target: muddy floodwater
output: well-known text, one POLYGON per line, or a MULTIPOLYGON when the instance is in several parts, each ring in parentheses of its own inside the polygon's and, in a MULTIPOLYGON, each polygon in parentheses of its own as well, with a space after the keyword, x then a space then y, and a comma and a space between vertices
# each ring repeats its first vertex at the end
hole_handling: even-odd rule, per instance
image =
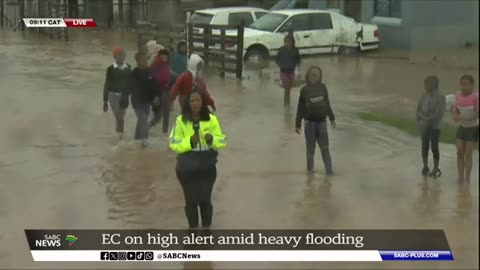
MULTIPOLYGON (((142 150, 132 139, 136 119, 131 108, 127 113, 126 138, 120 142, 114 135, 112 112, 103 113, 101 100, 105 69, 112 62, 111 48, 120 43, 117 36, 91 34, 68 43, 48 40, 32 33, 28 34, 0 32, 0 269, 77 269, 81 268, 104 269, 263 269, 478 269, 478 224, 478 150, 474 154, 474 165, 471 186, 456 185, 456 151, 453 145, 441 144, 441 168, 444 174, 440 179, 424 181, 421 175, 420 140, 394 128, 358 119, 357 113, 368 108, 378 108, 414 117, 414 105, 422 89, 423 77, 430 74, 439 75, 443 92, 454 93, 462 73, 478 74, 478 69, 469 70, 425 64, 413 64, 406 60, 382 58, 325 56, 305 59, 303 69, 313 64, 321 65, 337 119, 337 128, 329 131, 335 177, 325 179, 319 151, 316 156, 316 173, 312 178, 306 175, 304 138, 294 132, 294 118, 299 89, 292 90, 292 112, 285 112, 282 105, 283 97, 276 80, 279 72, 273 67, 262 72, 246 71, 242 83, 228 78, 223 80, 214 75, 208 76, 208 86, 217 103, 218 115, 228 139, 228 147, 219 156, 217 183, 214 190, 214 229, 444 229, 455 258, 453 262, 313 263, 179 263, 36 263, 32 261, 23 229, 177 229, 187 228, 183 210, 183 195, 174 173, 175 156, 168 148, 167 138, 158 126, 152 130, 150 147, 142 150)), ((134 64, 135 44, 124 43, 130 63, 134 64)), ((174 115, 180 111, 176 102, 174 115)))

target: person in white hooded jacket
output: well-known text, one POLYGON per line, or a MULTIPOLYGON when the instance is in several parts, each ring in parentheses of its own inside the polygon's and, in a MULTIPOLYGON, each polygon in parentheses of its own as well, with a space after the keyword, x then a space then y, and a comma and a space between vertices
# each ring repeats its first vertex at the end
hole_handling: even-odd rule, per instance
POLYGON ((172 87, 170 94, 170 104, 172 105, 177 96, 179 96, 179 101, 181 108, 184 105, 190 92, 195 89, 196 89, 204 94, 206 98, 207 105, 211 107, 214 112, 216 109, 214 102, 207 89, 205 81, 203 77, 204 62, 200 56, 196 54, 192 54, 189 58, 187 68, 187 70, 180 75, 177 79, 175 83, 172 87))
POLYGON ((146 43, 147 55, 148 59, 147 62, 148 66, 151 66, 154 62, 157 56, 159 51, 165 49, 161 44, 158 44, 156 40, 151 40, 146 43))

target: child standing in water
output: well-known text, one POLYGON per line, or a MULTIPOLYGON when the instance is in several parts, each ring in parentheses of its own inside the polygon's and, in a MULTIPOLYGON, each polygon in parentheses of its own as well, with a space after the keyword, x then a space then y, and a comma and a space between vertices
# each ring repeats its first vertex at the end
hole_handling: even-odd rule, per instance
POLYGON ((280 69, 280 77, 282 85, 284 89, 284 107, 287 108, 290 106, 290 91, 293 85, 295 78, 295 70, 300 64, 300 55, 299 51, 295 46, 294 37, 290 34, 284 37, 284 45, 279 50, 276 58, 276 62, 280 69))
POLYGON ((335 128, 335 117, 332 110, 326 86, 322 82, 322 70, 317 66, 313 66, 308 71, 306 75, 306 80, 307 84, 301 89, 298 103, 296 121, 296 132, 300 135, 302 120, 305 120, 304 129, 306 145, 307 169, 308 172, 313 172, 314 166, 314 158, 316 143, 319 146, 327 175, 333 175, 332 161, 329 149, 329 142, 326 118, 329 118, 332 128, 335 128))
POLYGON ((116 131, 120 138, 123 137, 124 127, 124 118, 126 109, 128 106, 128 93, 130 84, 131 72, 131 67, 125 62, 126 54, 123 48, 118 47, 113 50, 113 56, 115 60, 113 64, 108 67, 106 71, 106 77, 103 92, 103 111, 107 112, 109 108, 108 103, 115 117, 116 123, 116 131))
POLYGON ((452 110, 452 115, 455 122, 459 125, 456 133, 457 143, 457 158, 458 178, 458 182, 462 183, 463 181, 470 182, 472 167, 472 157, 475 146, 478 142, 479 138, 479 97, 478 92, 474 91, 474 78, 470 75, 463 75, 460 80, 461 90, 457 95, 455 104, 452 110))
POLYGON ((153 82, 148 64, 147 54, 139 52, 134 55, 138 66, 132 70, 132 86, 131 99, 132 105, 137 117, 137 122, 135 132, 135 140, 143 141, 142 142, 143 147, 147 146, 147 142, 149 130, 148 118, 153 100, 155 95, 153 82))
POLYGON ((440 152, 439 154, 439 143, 442 121, 446 106, 445 96, 441 94, 438 88, 439 86, 439 79, 435 76, 427 76, 424 81, 424 88, 426 92, 420 99, 418 103, 416 115, 417 124, 421 135, 422 147, 422 159, 423 163, 422 176, 439 177, 441 174, 439 167, 440 152), (434 162, 434 167, 431 173, 428 164, 428 157, 430 145, 432 150, 434 162))

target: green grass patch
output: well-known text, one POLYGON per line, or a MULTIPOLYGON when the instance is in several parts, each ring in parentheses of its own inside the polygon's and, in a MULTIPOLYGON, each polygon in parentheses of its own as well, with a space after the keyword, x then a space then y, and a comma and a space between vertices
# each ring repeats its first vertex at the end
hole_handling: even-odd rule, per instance
MULTIPOLYGON (((401 117, 391 116, 384 114, 368 112, 360 112, 359 117, 364 120, 378 122, 390 126, 394 127, 403 131, 413 136, 418 136, 419 134, 417 129, 417 125, 415 120, 401 117)), ((443 143, 452 144, 456 144, 456 127, 446 123, 444 123, 442 128, 440 140, 443 143)))

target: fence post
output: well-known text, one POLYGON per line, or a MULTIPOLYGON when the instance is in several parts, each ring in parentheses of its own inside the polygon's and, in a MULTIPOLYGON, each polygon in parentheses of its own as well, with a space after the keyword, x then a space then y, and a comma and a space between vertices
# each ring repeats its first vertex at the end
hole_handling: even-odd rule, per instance
MULTIPOLYGON (((19 8, 20 18, 21 16, 20 20, 22 20, 21 29, 23 31, 25 31, 25 24, 23 22, 23 18, 25 18, 25 1, 23 0, 18 0, 19 8)), ((15 24, 17 23, 16 21, 15 24)))
POLYGON ((118 0, 118 6, 119 20, 121 31, 121 40, 125 39, 124 38, 124 4, 123 0, 118 0))
MULTIPOLYGON (((70 15, 71 11, 69 10, 68 1, 69 0, 63 0, 64 2, 63 9, 64 7, 63 14, 64 15, 63 17, 69 18, 71 14, 70 15)), ((68 28, 64 28, 64 39, 65 41, 69 41, 69 33, 68 28)))
POLYGON ((187 32, 188 34, 186 38, 187 38, 188 48, 188 54, 192 54, 194 52, 194 48, 193 35, 194 35, 193 30, 193 25, 190 23, 188 23, 187 26, 188 32, 187 32))
POLYGON ((237 31, 237 42, 236 69, 236 78, 238 79, 242 79, 243 71, 243 54, 244 46, 243 42, 244 38, 244 27, 243 25, 239 25, 237 31))
POLYGON ((209 61, 209 57, 208 50, 209 52, 210 34, 211 29, 208 25, 204 25, 204 32, 203 30, 204 38, 204 49, 203 47, 204 55, 204 61, 205 65, 208 65, 209 61))
POLYGON ((4 0, 0 0, 0 26, 3 30, 4 26, 4 0))
POLYGON ((225 42, 225 35, 226 31, 223 27, 221 30, 221 43, 220 41, 221 47, 222 56, 221 67, 221 71, 220 75, 223 79, 225 76, 225 61, 226 55, 225 42))

